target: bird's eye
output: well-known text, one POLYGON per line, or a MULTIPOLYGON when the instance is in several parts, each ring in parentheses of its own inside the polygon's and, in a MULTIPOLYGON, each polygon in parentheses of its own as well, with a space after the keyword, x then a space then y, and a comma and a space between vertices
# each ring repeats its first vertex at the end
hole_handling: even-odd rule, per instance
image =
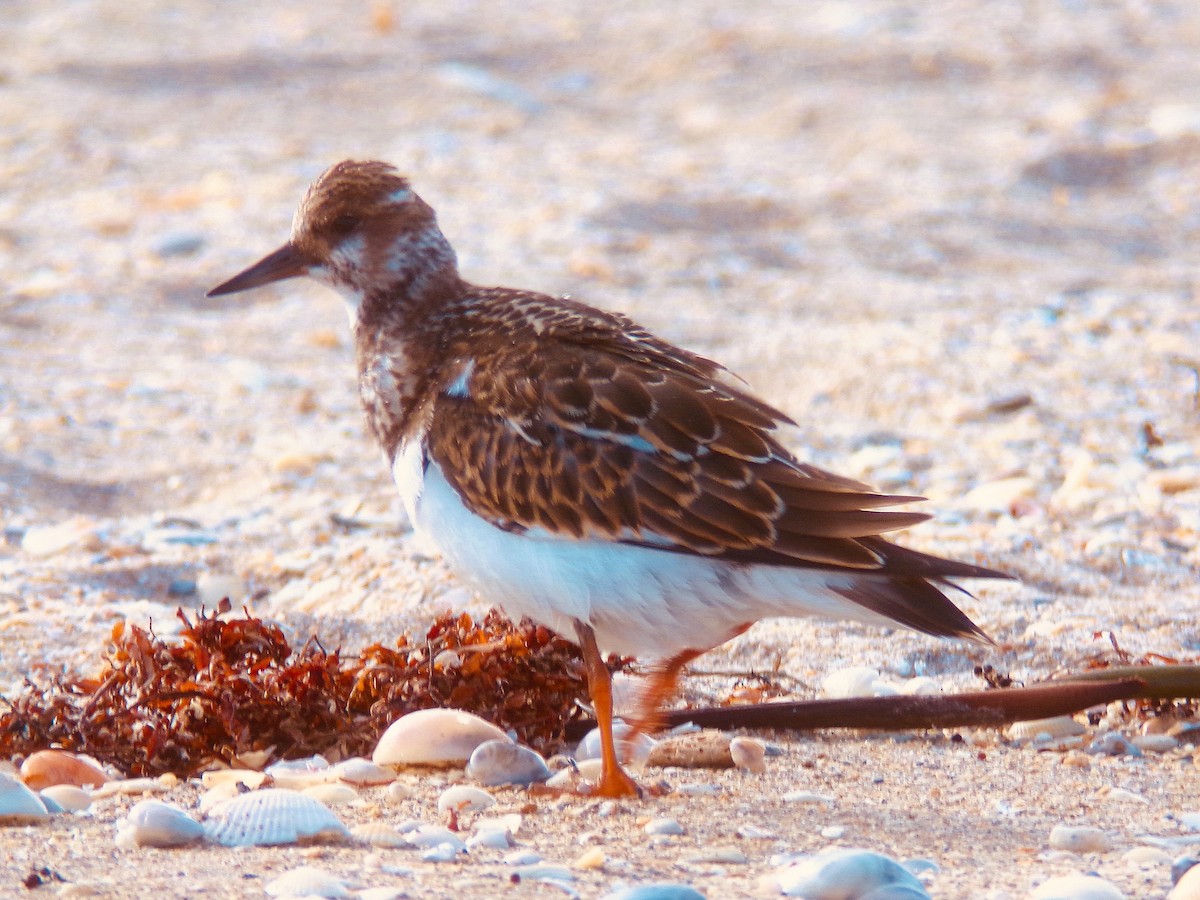
POLYGON ((347 235, 356 229, 360 222, 359 217, 351 214, 341 214, 333 219, 330 225, 331 229, 338 235, 347 235))

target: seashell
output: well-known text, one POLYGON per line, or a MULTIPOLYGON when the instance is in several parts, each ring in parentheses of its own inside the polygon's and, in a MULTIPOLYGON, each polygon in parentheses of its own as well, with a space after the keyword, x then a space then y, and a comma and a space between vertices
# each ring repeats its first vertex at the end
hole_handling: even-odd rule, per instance
POLYGON ((493 828, 489 828, 478 832, 467 839, 466 844, 468 850, 473 850, 479 847, 484 847, 492 849, 505 850, 515 846, 510 831, 493 828))
POLYGON ((681 835, 685 834, 685 830, 677 820, 671 818, 662 817, 653 819, 645 825, 643 829, 647 834, 654 835, 681 835))
POLYGON ((542 861, 543 857, 535 851, 524 849, 519 849, 507 854, 503 859, 504 864, 514 866, 528 866, 536 864, 542 861))
POLYGON ((199 811, 203 814, 207 814, 211 809, 219 804, 240 796, 245 792, 238 783, 230 781, 220 784, 204 792, 199 798, 199 811))
POLYGON ((281 789, 301 790, 312 785, 326 783, 332 779, 329 763, 320 754, 305 758, 279 761, 268 767, 265 772, 272 780, 273 786, 281 789))
POLYGON ((816 793, 805 790, 794 790, 785 794, 783 798, 785 802, 800 804, 820 804, 831 805, 835 803, 835 799, 833 796, 816 793))
POLYGON ((603 868, 606 861, 606 856, 603 850, 599 847, 591 847, 578 857, 570 864, 573 869, 594 870, 603 868))
POLYGON ((82 757, 60 750, 43 750, 31 754, 23 763, 20 770, 20 776, 27 786, 36 791, 55 785, 66 785, 98 787, 109 780, 103 771, 94 763, 82 757))
POLYGON ((93 800, 106 798, 111 796, 120 795, 153 794, 168 792, 173 786, 161 778, 148 778, 144 777, 107 781, 93 791, 92 796, 93 800))
POLYGON ((154 799, 146 799, 136 804, 119 825, 116 840, 117 846, 126 849, 141 847, 179 847, 196 841, 204 836, 204 827, 180 808, 154 799))
POLYGON ((78 812, 88 808, 92 801, 92 795, 87 791, 73 785, 55 785, 43 789, 38 792, 44 801, 48 799, 53 801, 65 812, 78 812))
POLYGON ((1156 734, 1144 734, 1135 736, 1130 740, 1133 745, 1145 753, 1165 753, 1175 749, 1179 746, 1179 740, 1167 734, 1156 734))
POLYGON ((328 806, 334 806, 347 804, 360 800, 359 793, 347 784, 324 783, 309 786, 303 789, 302 793, 328 806))
POLYGON ((479 745, 489 740, 509 741, 508 736, 494 725, 477 716, 460 710, 444 709, 426 709, 404 715, 390 726, 377 743, 372 758, 373 762, 382 766, 425 766, 448 767, 465 764, 479 745))
POLYGON ((743 865, 749 863, 749 858, 741 851, 735 847, 710 847, 697 853, 687 856, 684 861, 691 863, 729 865, 727 864, 743 865))
POLYGON ((917 892, 913 897, 928 897, 927 893, 919 880, 898 862, 888 856, 864 849, 836 848, 801 860, 783 869, 777 876, 780 891, 783 895, 804 897, 808 900, 833 900, 845 897, 863 897, 885 888, 892 889, 908 888, 917 892))
POLYGON ((554 883, 559 882, 568 884, 574 880, 574 875, 569 868, 560 865, 544 864, 539 863, 528 866, 518 867, 515 874, 520 881, 537 881, 554 883))
POLYGON ((735 737, 730 743, 729 748, 731 757, 736 768, 755 774, 765 774, 766 770, 765 761, 766 749, 764 743, 753 738, 741 737, 735 737))
POLYGON ((1142 753, 1131 741, 1119 732, 1111 731, 1095 737, 1087 748, 1086 753, 1096 755, 1141 757, 1142 753))
POLYGON ((381 822, 371 822, 354 826, 351 830, 352 837, 356 840, 374 847, 393 849, 398 848, 406 848, 412 846, 396 828, 381 822))
POLYGON ((516 812, 493 817, 481 817, 475 820, 474 827, 477 833, 489 830, 495 830, 506 831, 513 835, 520 833, 523 823, 523 816, 516 812))
POLYGON ((201 775, 201 782, 204 787, 211 789, 227 785, 243 785, 252 790, 258 789, 266 782, 269 777, 265 772, 239 768, 207 771, 201 775))
POLYGON ((877 696, 876 690, 881 678, 880 672, 874 668, 863 666, 856 666, 836 670, 825 677, 821 685, 820 696, 832 699, 877 696))
POLYGON ((1154 847, 1135 847, 1123 854, 1122 861, 1131 866, 1150 869, 1161 866, 1169 868, 1171 863, 1171 857, 1161 849, 1154 847))
POLYGON ((328 871, 313 866, 303 866, 285 873, 265 885, 265 891, 268 896, 282 898, 314 897, 321 898, 345 898, 353 896, 346 884, 328 871))
POLYGON ((23 534, 21 544, 22 550, 27 554, 38 557, 48 557, 77 546, 91 550, 99 549, 101 543, 94 524, 80 516, 59 524, 29 527, 23 534))
POLYGON ((575 765, 564 769, 556 773, 546 782, 547 786, 555 788, 570 788, 582 781, 595 783, 600 779, 602 763, 599 759, 578 760, 575 765))
POLYGON ((1112 849, 1112 839, 1101 829, 1089 826, 1070 826, 1059 824, 1052 829, 1049 838, 1049 846, 1053 849, 1077 853, 1102 852, 1112 849))
POLYGON ((424 850, 420 856, 421 860, 427 862, 452 862, 458 860, 460 853, 467 853, 465 845, 461 850, 448 843, 444 843, 424 850))
POLYGON ((443 792, 437 802, 438 812, 444 814, 450 810, 463 811, 477 811, 486 809, 494 805, 496 801, 491 795, 481 789, 466 785, 455 785, 443 792))
POLYGON ((626 888, 605 894, 600 900, 704 900, 705 895, 688 885, 679 883, 661 882, 656 882, 630 886, 626 888))
POLYGON ((1168 900, 1200 900, 1200 865, 1195 865, 1185 870, 1176 882, 1171 892, 1168 896, 1168 900))
MULTIPOLYGON (((657 742, 649 736, 641 732, 635 732, 631 725, 617 720, 613 727, 615 740, 619 757, 625 765, 634 768, 644 767, 651 751, 657 742)), ((580 742, 576 749, 575 756, 576 760, 600 758, 600 732, 597 728, 591 730, 580 742)))
POLYGON ((1086 733, 1087 728, 1070 716, 1058 716, 1044 719, 1023 721, 1011 724, 1007 729, 1010 739, 1016 740, 1039 741, 1047 741, 1059 738, 1078 736, 1086 733))
POLYGON ((420 826, 404 835, 409 845, 415 847, 423 849, 435 848, 442 845, 450 845, 458 852, 466 851, 466 844, 457 834, 444 827, 426 824, 420 826))
POLYGON ((475 748, 466 767, 466 775, 485 786, 516 785, 526 785, 543 782, 551 777, 551 772, 544 759, 530 748, 505 740, 488 740, 475 748))
POLYGON ((361 787, 383 785, 392 783, 396 776, 394 771, 383 767, 369 760, 359 757, 353 757, 342 761, 332 767, 329 774, 341 782, 361 787))
POLYGON ((389 803, 398 804, 412 797, 414 792, 411 787, 399 781, 394 781, 386 788, 386 796, 389 803))
POLYGON ((720 793, 722 789, 720 785, 709 783, 687 782, 683 782, 676 785, 671 793, 687 796, 714 796, 720 793))
POLYGON ((0 825, 9 825, 32 824, 48 819, 50 814, 41 799, 27 786, 17 779, 6 773, 0 773, 0 825))
POLYGON ((1125 900, 1125 896, 1117 887, 1107 880, 1093 875, 1072 874, 1051 878, 1038 887, 1029 895, 1030 900, 1125 900))
POLYGON ((216 805, 208 813, 205 831, 209 840, 225 846, 270 846, 309 841, 347 839, 350 833, 335 814, 320 802, 295 791, 273 788, 251 792, 216 805))

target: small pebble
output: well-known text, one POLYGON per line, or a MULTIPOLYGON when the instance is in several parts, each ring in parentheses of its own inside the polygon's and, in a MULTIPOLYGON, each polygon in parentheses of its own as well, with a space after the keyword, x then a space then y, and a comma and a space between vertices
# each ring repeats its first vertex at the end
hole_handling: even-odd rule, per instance
POLYGON ((1124 756, 1139 757, 1143 756, 1141 750, 1123 735, 1118 732, 1111 731, 1095 737, 1087 748, 1086 752, 1095 755, 1104 755, 1118 757, 1124 756))
POLYGON ((927 893, 918 879, 898 862, 890 857, 864 849, 837 848, 807 858, 783 869, 777 876, 780 892, 786 896, 796 896, 812 900, 845 900, 849 898, 864 898, 883 888, 908 888, 913 897, 928 897, 927 893))
POLYGON ((534 865, 518 867, 515 872, 519 879, 525 881, 558 882, 570 883, 576 878, 569 868, 565 866, 539 863, 534 865))
POLYGON ((785 802, 800 804, 818 804, 833 805, 836 799, 829 795, 820 794, 805 790, 795 790, 787 793, 783 796, 785 802))
POLYGON ((328 871, 313 866, 304 866, 289 871, 267 883, 264 889, 268 896, 280 898, 297 898, 306 897, 329 898, 333 900, 352 896, 346 884, 328 871))
MULTIPOLYGON (((619 756, 626 765, 636 768, 644 766, 657 741, 642 732, 634 732, 633 727, 624 722, 614 721, 613 732, 619 756)), ((580 742, 576 749, 575 756, 577 760, 600 758, 600 733, 598 728, 590 731, 580 742)))
POLYGON ((689 885, 679 883, 663 882, 658 882, 631 886, 603 895, 602 900, 705 900, 705 895, 689 885))
POLYGON ((183 232, 167 235, 159 239, 153 246, 153 250, 156 255, 162 258, 189 256, 193 255, 205 246, 205 237, 199 234, 183 232))
POLYGON ((1101 829, 1090 826, 1071 826, 1059 824, 1052 829, 1049 838, 1049 846, 1053 849, 1076 853, 1104 852, 1112 849, 1113 844, 1110 836, 1101 829))
POLYGON ((466 775, 484 786, 525 785, 547 781, 552 774, 544 759, 530 748, 505 740, 487 741, 479 745, 472 753, 466 768, 466 775))
POLYGON ((388 802, 395 805, 409 799, 413 796, 413 791, 411 787, 399 781, 395 781, 388 785, 385 794, 388 802))
POLYGON ((645 825, 643 830, 648 834, 653 835, 684 835, 685 831, 681 824, 677 820, 670 818, 663 817, 653 819, 645 825))
POLYGON ((1030 895, 1030 900, 1125 900, 1125 895, 1112 883, 1097 876, 1078 874, 1053 877, 1037 887, 1030 895))
POLYGON ((654 767, 702 768, 725 769, 732 768, 734 764, 730 750, 730 738, 728 734, 713 729, 674 735, 669 735, 658 741, 647 758, 647 766, 654 767))
POLYGON ((204 827, 180 808, 155 799, 146 799, 136 804, 119 825, 116 840, 117 846, 126 849, 141 847, 157 847, 161 848, 185 846, 198 840, 204 835, 204 827))
POLYGON ((846 832, 846 827, 839 825, 824 826, 820 831, 821 837, 830 840, 836 840, 842 838, 846 832))
POLYGON ((736 737, 730 741, 729 749, 735 768, 759 775, 766 773, 765 759, 766 751, 765 746, 762 742, 752 738, 736 737))

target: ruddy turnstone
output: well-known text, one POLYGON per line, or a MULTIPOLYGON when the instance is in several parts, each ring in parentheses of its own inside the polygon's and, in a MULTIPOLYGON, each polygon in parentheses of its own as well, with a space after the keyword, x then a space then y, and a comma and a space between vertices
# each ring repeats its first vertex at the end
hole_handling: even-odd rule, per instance
POLYGON ((821 615, 906 627, 933 635, 988 639, 943 593, 951 578, 1007 578, 999 572, 902 548, 879 536, 926 520, 927 514, 891 509, 922 498, 887 494, 797 460, 776 433, 790 418, 753 395, 716 363, 663 340, 622 315, 530 291, 475 286, 461 279, 453 249, 437 225, 434 212, 391 165, 375 161, 342 161, 321 174, 300 202, 288 243, 210 292, 215 297, 306 274, 340 293, 347 303, 366 418, 389 463, 412 524, 430 535, 460 577, 515 618, 527 616, 580 643, 602 740, 602 775, 594 793, 610 797, 634 794, 637 786, 621 767, 613 742, 611 682, 601 650, 662 660, 648 690, 642 721, 648 724, 687 663, 767 617, 821 615))

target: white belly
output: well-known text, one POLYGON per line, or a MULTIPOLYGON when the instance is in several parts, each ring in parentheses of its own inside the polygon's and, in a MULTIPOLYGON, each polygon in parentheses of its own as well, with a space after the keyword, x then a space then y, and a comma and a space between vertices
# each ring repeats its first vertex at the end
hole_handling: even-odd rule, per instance
POLYGON ((397 456, 393 474, 414 527, 431 537, 457 575, 514 619, 526 616, 573 640, 575 619, 590 624, 606 653, 665 658, 689 649, 707 650, 729 639, 747 624, 771 615, 819 615, 888 623, 829 590, 837 576, 783 567, 735 565, 692 555, 597 540, 575 540, 532 531, 520 534, 503 531, 468 510, 432 460, 422 474, 419 453, 406 446, 397 456))

